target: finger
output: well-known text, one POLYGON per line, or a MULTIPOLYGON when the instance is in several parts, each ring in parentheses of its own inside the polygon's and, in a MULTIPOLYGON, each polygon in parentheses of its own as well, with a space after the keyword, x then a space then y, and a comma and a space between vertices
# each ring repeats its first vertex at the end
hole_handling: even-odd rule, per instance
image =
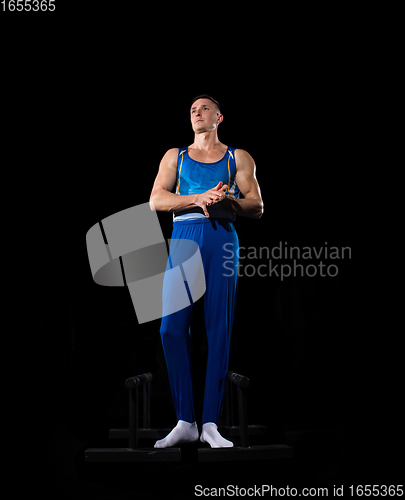
POLYGON ((224 199, 225 195, 221 195, 221 196, 216 198, 215 200, 210 203, 210 205, 212 205, 222 201, 224 199))
POLYGON ((209 199, 212 203, 212 201, 216 201, 220 196, 220 193, 216 192, 214 193, 210 193, 209 195, 209 199))
POLYGON ((221 189, 221 187, 223 183, 221 180, 216 187, 212 189, 217 190, 221 189))
POLYGON ((203 210, 204 214, 209 218, 209 214, 206 207, 207 205, 207 203, 203 201, 202 202, 200 206, 203 210))

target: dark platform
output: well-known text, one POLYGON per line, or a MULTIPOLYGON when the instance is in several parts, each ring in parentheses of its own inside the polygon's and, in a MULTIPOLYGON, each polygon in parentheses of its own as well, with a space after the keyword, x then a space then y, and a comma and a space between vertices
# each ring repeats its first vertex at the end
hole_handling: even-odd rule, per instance
POLYGON ((166 462, 180 462, 181 458, 181 453, 180 448, 174 448, 156 449, 152 448, 142 449, 137 449, 133 450, 128 448, 89 448, 85 450, 85 461, 88 462, 166 462))
POLYGON ((246 448, 242 447, 222 448, 215 449, 207 448, 202 448, 198 450, 198 458, 199 462, 228 461, 262 460, 292 458, 294 454, 294 450, 291 446, 283 445, 259 445, 246 448))
MULTIPOLYGON (((84 454, 85 462, 182 462, 182 449, 180 447, 159 449, 138 447, 139 439, 148 440, 162 439, 172 430, 164 428, 155 429, 150 427, 150 383, 153 378, 150 372, 126 379, 125 385, 129 392, 129 429, 109 429, 109 439, 128 439, 128 448, 87 448, 84 454), (139 428, 138 390, 141 386, 143 390, 143 427, 139 428)), ((183 459, 186 460, 192 456, 200 462, 207 462, 282 459, 293 457, 294 453, 293 447, 282 444, 261 445, 249 446, 249 436, 266 436, 267 428, 261 425, 247 425, 246 391, 250 383, 248 378, 233 372, 228 372, 227 381, 227 389, 225 394, 226 414, 226 425, 218 428, 219 432, 225 437, 237 437, 238 446, 227 448, 212 449, 198 443, 187 445, 193 448, 192 454, 183 447, 184 454, 183 459), (235 388, 237 393, 238 425, 234 425, 234 401, 233 392, 235 388)))

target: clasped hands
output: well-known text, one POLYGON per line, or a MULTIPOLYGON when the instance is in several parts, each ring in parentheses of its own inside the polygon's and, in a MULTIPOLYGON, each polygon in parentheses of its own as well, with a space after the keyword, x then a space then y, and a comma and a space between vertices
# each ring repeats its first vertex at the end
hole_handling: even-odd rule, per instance
POLYGON ((225 183, 225 186, 221 180, 216 187, 212 188, 201 194, 197 194, 195 199, 194 204, 202 208, 205 214, 209 219, 209 214, 206 207, 212 205, 221 201, 225 199, 226 195, 226 191, 228 187, 225 183))

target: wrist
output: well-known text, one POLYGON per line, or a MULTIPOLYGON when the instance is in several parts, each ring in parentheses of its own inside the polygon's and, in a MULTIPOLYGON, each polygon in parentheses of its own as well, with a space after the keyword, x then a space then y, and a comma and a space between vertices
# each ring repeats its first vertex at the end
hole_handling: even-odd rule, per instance
POLYGON ((232 202, 233 198, 229 195, 225 195, 221 203, 223 203, 225 207, 226 208, 230 210, 233 208, 233 204, 232 202))

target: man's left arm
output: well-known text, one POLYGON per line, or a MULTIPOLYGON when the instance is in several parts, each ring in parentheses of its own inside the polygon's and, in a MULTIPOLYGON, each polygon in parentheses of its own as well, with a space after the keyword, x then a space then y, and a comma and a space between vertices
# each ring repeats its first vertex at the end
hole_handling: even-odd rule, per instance
POLYGON ((264 207, 259 185, 256 178, 256 168, 254 160, 245 150, 235 149, 236 173, 236 182, 240 190, 244 197, 243 199, 238 199, 227 196, 220 202, 226 209, 238 215, 254 218, 260 218, 263 213, 264 207))

